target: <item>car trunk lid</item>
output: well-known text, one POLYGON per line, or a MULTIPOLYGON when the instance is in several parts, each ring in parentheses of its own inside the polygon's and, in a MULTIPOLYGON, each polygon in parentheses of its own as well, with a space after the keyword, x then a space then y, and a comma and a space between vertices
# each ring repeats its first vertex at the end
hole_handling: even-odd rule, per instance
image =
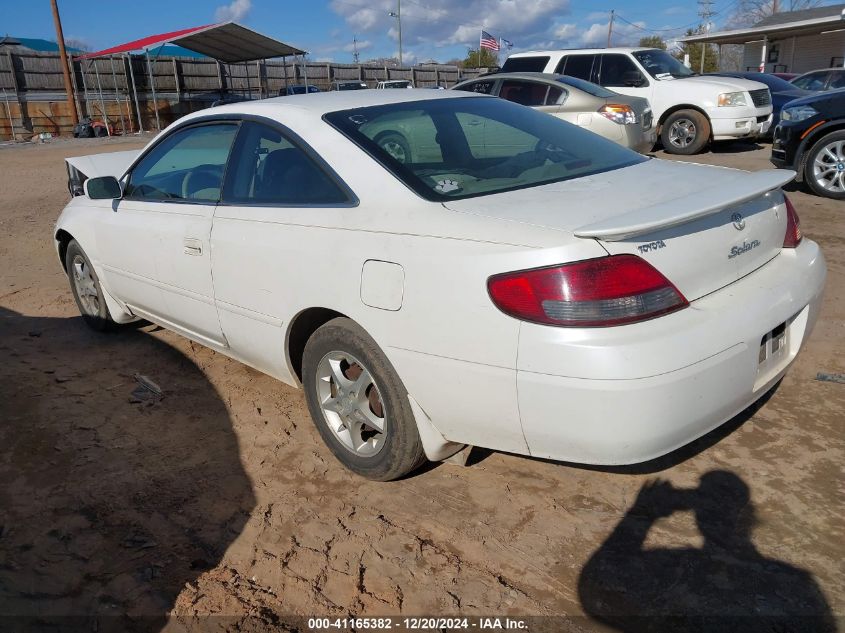
POLYGON ((688 164, 650 161, 640 165, 595 176, 524 190, 531 193, 514 192, 445 203, 449 208, 526 221, 569 232, 580 238, 597 240, 609 254, 633 254, 644 258, 663 274, 691 301, 728 285, 764 265, 779 253, 783 244, 787 219, 783 195, 778 189, 793 178, 795 173, 783 170, 769 170, 753 173, 688 164), (558 198, 560 205, 548 204, 558 198))

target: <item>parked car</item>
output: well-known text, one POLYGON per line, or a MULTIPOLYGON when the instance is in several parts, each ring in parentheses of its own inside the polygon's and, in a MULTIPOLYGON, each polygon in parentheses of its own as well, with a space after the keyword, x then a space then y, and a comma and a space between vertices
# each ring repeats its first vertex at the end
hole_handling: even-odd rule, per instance
POLYGON ((837 199, 845 199, 845 89, 814 94, 788 103, 782 110, 782 119, 774 134, 771 162, 778 167, 797 171, 797 180, 805 182, 813 192, 821 196, 837 199))
POLYGON ((779 72, 767 73, 784 80, 788 82, 795 78, 799 76, 799 73, 779 72))
MULTIPOLYGON (((456 85, 451 89, 493 95, 523 105, 529 106, 589 130, 622 145, 643 153, 650 151, 656 142, 652 113, 647 100, 616 93, 592 83, 564 75, 554 75, 538 73, 501 73, 480 79, 469 80, 456 85)), ((493 142, 494 130, 484 130, 489 142, 493 142)))
MULTIPOLYGON (((800 233, 796 212, 780 188, 793 174, 776 170, 755 172, 647 158, 588 131, 503 99, 457 91, 357 91, 246 102, 182 116, 145 147, 126 171, 93 173, 60 215, 52 236, 84 321, 97 330, 143 317, 303 390, 317 431, 340 462, 365 477, 383 480, 401 477, 427 459, 440 460, 469 445, 574 462, 621 465, 651 459, 702 436, 759 399, 782 378, 810 334, 820 309, 826 270, 822 251, 800 233), (373 137, 388 124, 435 126, 438 152, 419 163, 399 162, 373 137), (513 145, 490 152, 481 133, 487 123, 513 128, 513 145)), ((410 135, 411 153, 429 137, 410 135)))
POLYGON ((707 74, 707 77, 717 76, 741 78, 759 82, 765 84, 769 89, 772 96, 772 126, 766 136, 771 136, 780 119, 780 112, 783 106, 790 101, 812 94, 811 91, 803 90, 772 74, 756 72, 719 72, 707 74))
POLYGON ((342 91, 355 90, 368 89, 368 85, 364 82, 355 80, 357 81, 336 81, 332 82, 330 89, 332 91, 342 91))
POLYGON ((841 68, 826 69, 811 71, 794 78, 791 82, 795 87, 810 91, 824 91, 845 88, 845 69, 841 68))
POLYGON ((771 95, 765 85, 743 79, 702 77, 697 75, 666 51, 646 48, 609 48, 603 49, 540 51, 512 54, 505 62, 502 72, 542 72, 569 75, 595 83, 623 94, 646 98, 651 105, 664 149, 673 154, 695 154, 705 149, 711 140, 726 140, 759 136, 768 132, 771 124, 771 95))
POLYGON ((321 92, 319 88, 311 83, 307 85, 289 85, 289 86, 280 88, 279 92, 279 96, 287 96, 308 94, 321 92))
POLYGON ((392 80, 388 81, 379 81, 376 86, 376 89, 410 89, 414 87, 411 81, 407 80, 392 80))

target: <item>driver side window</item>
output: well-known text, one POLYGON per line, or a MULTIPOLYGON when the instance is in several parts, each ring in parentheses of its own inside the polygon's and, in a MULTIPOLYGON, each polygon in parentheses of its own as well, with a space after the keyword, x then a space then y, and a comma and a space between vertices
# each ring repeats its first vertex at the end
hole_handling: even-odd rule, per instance
POLYGON ((137 200, 171 200, 204 203, 217 203, 220 197, 225 166, 238 128, 235 123, 221 123, 186 128, 172 133, 143 157, 130 173, 124 197, 137 200))

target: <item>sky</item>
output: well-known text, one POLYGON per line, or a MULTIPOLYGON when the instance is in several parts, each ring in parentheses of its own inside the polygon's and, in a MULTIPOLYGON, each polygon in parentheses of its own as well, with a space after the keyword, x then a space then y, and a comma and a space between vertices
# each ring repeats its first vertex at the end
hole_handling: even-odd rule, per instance
MULTIPOLYGON (((512 50, 503 49, 501 60, 510 52, 543 48, 606 46, 610 9, 616 12, 613 45, 636 44, 642 36, 659 35, 669 40, 701 22, 697 0, 371 0, 145 0, 141 2, 90 0, 58 0, 66 40, 77 40, 90 50, 98 50, 148 35, 230 19, 309 52, 309 60, 353 63, 353 38, 357 39, 361 60, 398 56, 398 20, 388 14, 397 11, 397 1, 401 1, 403 54, 405 64, 435 60, 440 62, 466 57, 468 49, 477 47, 481 27, 497 38, 505 38, 514 44, 512 50)), ((49 0, 0 0, 0 34, 56 40, 49 0)), ((713 24, 718 28, 735 10, 738 0, 712 0, 713 24)))

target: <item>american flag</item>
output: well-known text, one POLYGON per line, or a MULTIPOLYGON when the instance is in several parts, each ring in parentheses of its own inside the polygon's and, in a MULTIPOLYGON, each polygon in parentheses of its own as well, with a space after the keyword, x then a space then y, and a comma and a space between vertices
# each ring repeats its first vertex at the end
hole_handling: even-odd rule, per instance
POLYGON ((487 32, 482 29, 480 39, 480 47, 494 51, 500 51, 500 45, 497 39, 487 32))

